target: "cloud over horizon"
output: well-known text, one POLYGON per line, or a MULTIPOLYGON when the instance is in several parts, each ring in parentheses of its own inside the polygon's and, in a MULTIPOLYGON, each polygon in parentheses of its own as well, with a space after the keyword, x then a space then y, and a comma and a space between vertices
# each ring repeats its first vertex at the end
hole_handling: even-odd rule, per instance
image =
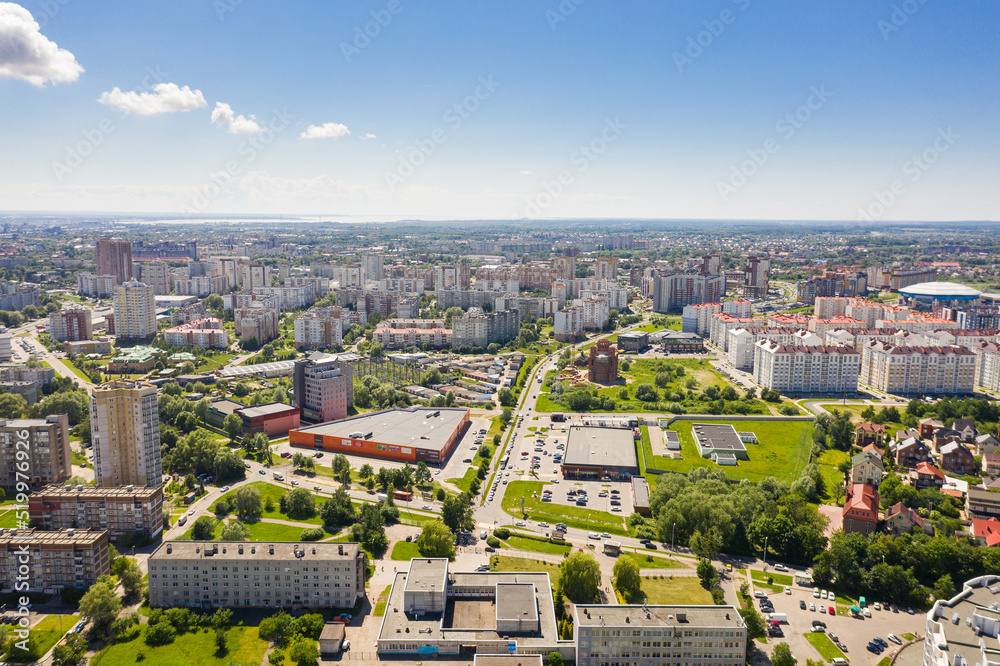
POLYGON ((263 128, 256 121, 255 116, 235 115, 230 105, 222 102, 217 102, 215 107, 211 115, 211 122, 217 126, 226 129, 228 133, 235 134, 254 134, 262 132, 263 128))
POLYGON ((123 92, 116 86, 111 91, 103 93, 98 100, 99 103, 114 107, 130 113, 146 116, 180 112, 186 112, 208 106, 200 90, 191 90, 188 86, 180 87, 173 83, 160 83, 153 87, 154 92, 123 92))

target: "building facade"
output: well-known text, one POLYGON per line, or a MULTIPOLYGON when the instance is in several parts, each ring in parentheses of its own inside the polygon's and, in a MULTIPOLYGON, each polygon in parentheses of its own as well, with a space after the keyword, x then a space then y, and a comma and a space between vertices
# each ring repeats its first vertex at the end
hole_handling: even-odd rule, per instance
POLYGON ((114 298, 115 336, 120 339, 137 340, 148 340, 153 338, 157 332, 155 305, 155 294, 153 288, 143 283, 132 280, 122 284, 116 289, 114 298))
POLYGON ((72 308, 49 313, 47 331, 53 339, 64 342, 88 340, 93 337, 92 310, 81 308, 72 308))
POLYGON ((0 486, 10 491, 16 489, 18 481, 25 481, 34 486, 60 482, 71 476, 71 454, 69 441, 70 429, 67 414, 49 416, 43 419, 12 419, 0 420, 0 486), (28 470, 18 470, 18 462, 29 462, 28 470), (18 453, 27 453, 26 458, 18 453))
POLYGON ((791 394, 809 394, 826 393, 841 394, 857 392, 858 374, 860 366, 860 354, 852 347, 839 347, 784 345, 768 340, 762 340, 755 345, 753 370, 754 381, 765 388, 791 394))
POLYGON ((95 252, 96 274, 101 275, 114 275, 116 286, 134 280, 131 244, 127 241, 102 238, 97 241, 95 252))
POLYGON ((486 314, 479 308, 471 308, 464 317, 452 319, 452 345, 456 347, 467 346, 485 348, 492 342, 503 344, 517 336, 520 329, 520 318, 517 310, 511 310, 486 314))
POLYGON ((365 594, 366 556, 357 543, 222 542, 168 541, 161 544, 149 557, 149 602, 152 607, 236 608, 247 607, 305 609, 350 608, 365 594))
POLYGON ((944 347, 914 347, 896 346, 883 342, 875 341, 863 346, 861 369, 859 382, 885 392, 896 394, 971 394, 974 389, 976 358, 975 352, 963 347, 954 346, 944 347))
POLYGON ((0 529, 0 586, 9 590, 16 584, 26 582, 30 591, 39 592, 52 589, 82 589, 91 586, 101 577, 110 573, 109 541, 108 532, 104 530, 70 529, 55 531, 44 531, 33 529, 0 529), (21 580, 20 573, 26 553, 32 563, 27 568, 28 581, 21 580))
POLYGON ((29 513, 32 526, 48 531, 75 528, 106 530, 112 539, 125 535, 142 535, 154 540, 163 532, 163 491, 161 487, 142 487, 128 486, 113 488, 98 488, 91 486, 53 484, 31 494, 29 498, 29 513))
POLYGON ((164 339, 168 345, 178 347, 190 346, 207 349, 228 349, 228 333, 224 330, 222 320, 213 318, 202 318, 164 330, 164 339))
POLYGON ((91 428, 94 456, 95 486, 105 488, 131 485, 157 487, 162 484, 161 451, 157 387, 137 381, 114 381, 94 388, 91 395, 90 412, 91 428))
POLYGON ((601 339, 589 350, 588 363, 588 381, 603 384, 611 384, 616 382, 618 378, 618 351, 607 339, 601 339))
POLYGON ((348 411, 353 405, 353 369, 350 364, 336 356, 318 355, 311 358, 296 360, 293 373, 294 395, 302 422, 319 423, 347 418, 348 411))
POLYGON ((712 275, 682 274, 659 275, 653 278, 652 292, 653 310, 659 313, 670 313, 682 310, 684 306, 703 303, 720 302, 725 295, 726 287, 726 276, 712 275))

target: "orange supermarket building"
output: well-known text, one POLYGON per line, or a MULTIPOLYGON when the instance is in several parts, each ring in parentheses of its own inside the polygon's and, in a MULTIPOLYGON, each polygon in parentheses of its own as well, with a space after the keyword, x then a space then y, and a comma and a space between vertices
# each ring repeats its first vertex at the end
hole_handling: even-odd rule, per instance
POLYGON ((289 441, 292 446, 317 451, 358 455, 407 462, 424 462, 430 465, 444 463, 470 423, 470 411, 464 408, 444 408, 411 407, 390 409, 289 431, 289 441))

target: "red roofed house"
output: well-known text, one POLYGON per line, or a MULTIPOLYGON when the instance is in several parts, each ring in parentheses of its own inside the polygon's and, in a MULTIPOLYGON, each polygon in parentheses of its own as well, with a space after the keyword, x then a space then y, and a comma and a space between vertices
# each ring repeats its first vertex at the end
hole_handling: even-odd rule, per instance
POLYGON ((981 546, 995 547, 1000 545, 1000 520, 993 518, 986 519, 974 518, 972 525, 974 535, 981 546))
POLYGON ((860 533, 868 535, 876 531, 879 519, 879 495, 876 487, 864 484, 852 484, 848 489, 842 515, 844 532, 860 533))
POLYGON ((910 472, 910 484, 919 491, 927 488, 931 488, 940 490, 945 481, 945 474, 939 469, 930 463, 924 462, 918 464, 915 470, 910 472))
POLYGON ((862 448, 866 447, 870 444, 874 444, 880 449, 884 448, 885 429, 885 425, 872 422, 865 421, 856 424, 855 428, 856 438, 855 445, 862 448))
POLYGON ((901 503, 897 503, 885 511, 886 530, 895 535, 911 534, 914 528, 921 529, 933 537, 934 531, 932 521, 923 519, 916 511, 911 508, 907 507, 901 503))

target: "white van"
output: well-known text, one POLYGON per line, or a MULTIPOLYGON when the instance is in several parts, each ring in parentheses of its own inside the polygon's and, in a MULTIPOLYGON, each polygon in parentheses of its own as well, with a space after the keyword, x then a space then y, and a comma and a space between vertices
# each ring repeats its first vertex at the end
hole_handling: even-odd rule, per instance
POLYGON ((482 530, 480 536, 481 539, 483 540, 487 539, 488 534, 486 530, 482 530))
POLYGON ((284 481, 284 477, 282 473, 276 472, 273 473, 273 478, 276 480, 280 481, 284 481))

